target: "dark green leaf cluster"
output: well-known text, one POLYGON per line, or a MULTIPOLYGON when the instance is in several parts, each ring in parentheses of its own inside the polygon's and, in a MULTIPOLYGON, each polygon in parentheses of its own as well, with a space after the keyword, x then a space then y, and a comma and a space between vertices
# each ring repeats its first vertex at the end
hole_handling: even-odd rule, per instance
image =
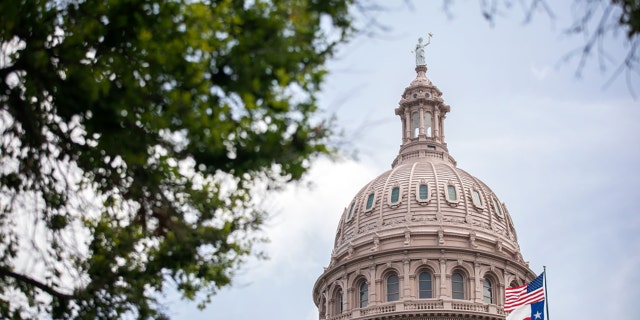
POLYGON ((620 6, 622 10, 622 13, 619 18, 619 23, 624 26, 627 26, 628 28, 627 34, 629 39, 640 33, 640 1, 636 0, 612 0, 612 3, 620 6))
POLYGON ((0 135, 0 318, 37 318, 46 312, 53 318, 116 319, 124 317, 165 319, 156 299, 171 281, 187 299, 208 298, 220 287, 230 283, 233 270, 249 255, 265 214, 255 203, 256 187, 270 188, 303 177, 313 156, 332 153, 330 124, 320 118, 316 98, 326 72, 324 65, 336 49, 351 34, 352 22, 349 13, 350 0, 257 0, 253 1, 125 0, 21 0, 0 2, 0 135), (24 261, 31 263, 38 274, 25 274, 24 261), (23 224, 34 224, 32 233, 20 231, 23 224), (10 297, 21 296, 24 304, 10 297))

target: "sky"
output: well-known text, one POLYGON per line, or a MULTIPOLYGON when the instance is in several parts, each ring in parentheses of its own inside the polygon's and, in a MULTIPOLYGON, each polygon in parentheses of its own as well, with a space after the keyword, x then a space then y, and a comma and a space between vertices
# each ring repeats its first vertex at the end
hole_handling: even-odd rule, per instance
MULTIPOLYGON (((336 128, 345 132, 341 140, 346 153, 355 153, 357 158, 344 157, 338 161, 320 159, 315 162, 304 183, 290 186, 278 194, 273 194, 265 204, 272 214, 263 230, 270 242, 261 246, 270 259, 250 261, 239 270, 232 285, 221 290, 204 310, 198 310, 194 304, 169 293, 164 301, 174 319, 254 319, 305 320, 318 319, 317 309, 312 301, 312 289, 315 281, 328 264, 340 215, 360 188, 390 167, 401 142, 401 122, 394 113, 404 89, 415 78, 413 49, 419 38, 433 32, 431 43, 426 49, 427 76, 443 93, 443 100, 452 107, 446 119, 446 142, 459 167, 485 182, 506 205, 515 225, 522 254, 535 273, 547 269, 549 316, 553 319, 569 319, 580 313, 586 319, 638 319, 632 313, 639 299, 640 270, 640 177, 637 166, 640 162, 640 100, 634 100, 622 75, 607 86, 614 63, 603 72, 596 60, 590 60, 580 77, 576 77, 577 58, 566 61, 562 58, 583 43, 584 38, 567 36, 563 31, 572 23, 570 1, 551 2, 554 18, 538 11, 530 23, 523 23, 525 15, 517 6, 499 17, 493 26, 484 20, 477 1, 456 2, 446 11, 440 1, 389 1, 386 9, 372 14, 389 30, 368 29, 375 34, 356 36, 329 64, 329 73, 320 101, 323 110, 338 117, 336 128)), ((625 53, 617 40, 606 46, 610 55, 616 59, 625 53)))

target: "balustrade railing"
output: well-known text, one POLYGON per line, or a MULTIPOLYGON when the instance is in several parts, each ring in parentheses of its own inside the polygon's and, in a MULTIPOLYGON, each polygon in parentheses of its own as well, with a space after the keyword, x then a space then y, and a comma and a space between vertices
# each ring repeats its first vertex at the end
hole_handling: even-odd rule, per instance
POLYGON ((351 319, 352 315, 352 313, 350 312, 345 312, 337 315, 331 316, 327 319, 332 320, 342 320, 351 319))
POLYGON ((476 304, 465 302, 452 302, 451 306, 453 310, 473 311, 488 312, 489 310, 489 305, 480 304, 476 304))
POLYGON ((443 309, 444 305, 442 301, 431 301, 419 302, 415 301, 417 302, 405 302, 405 310, 430 310, 443 309))
MULTIPOLYGON (((388 313, 397 312, 408 311, 445 310, 453 310, 477 312, 496 313, 500 315, 504 315, 503 307, 494 305, 480 304, 468 301, 448 300, 414 300, 410 301, 387 303, 354 310, 355 317, 388 313)), ((351 319, 353 315, 352 312, 344 313, 329 317, 328 320, 342 320, 351 319)))
POLYGON ((396 311, 396 305, 394 304, 390 304, 388 305, 383 305, 371 307, 361 310, 361 315, 367 315, 385 313, 392 312, 396 311))

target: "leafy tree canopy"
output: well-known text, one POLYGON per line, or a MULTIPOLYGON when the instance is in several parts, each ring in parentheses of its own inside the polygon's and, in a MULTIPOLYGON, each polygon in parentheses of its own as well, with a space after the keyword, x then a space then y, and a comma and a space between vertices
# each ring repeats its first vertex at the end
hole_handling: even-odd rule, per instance
POLYGON ((265 216, 252 196, 256 188, 271 188, 302 177, 312 157, 331 153, 328 124, 318 115, 316 97, 325 74, 324 63, 353 31, 348 0, 202 0, 20 0, 0 2, 0 135, 0 318, 26 319, 39 317, 100 319, 137 318, 165 318, 157 299, 170 282, 189 300, 201 296, 204 304, 219 287, 229 284, 233 271, 252 250, 256 231, 265 216))

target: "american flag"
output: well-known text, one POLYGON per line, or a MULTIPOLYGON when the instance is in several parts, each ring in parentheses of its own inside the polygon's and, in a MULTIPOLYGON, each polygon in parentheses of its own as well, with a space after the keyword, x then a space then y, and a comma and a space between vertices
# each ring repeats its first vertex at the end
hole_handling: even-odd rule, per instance
POLYGON ((504 311, 508 313, 521 306, 531 304, 545 300, 545 295, 543 286, 544 272, 528 284, 522 286, 511 288, 506 288, 505 295, 505 300, 504 311))

